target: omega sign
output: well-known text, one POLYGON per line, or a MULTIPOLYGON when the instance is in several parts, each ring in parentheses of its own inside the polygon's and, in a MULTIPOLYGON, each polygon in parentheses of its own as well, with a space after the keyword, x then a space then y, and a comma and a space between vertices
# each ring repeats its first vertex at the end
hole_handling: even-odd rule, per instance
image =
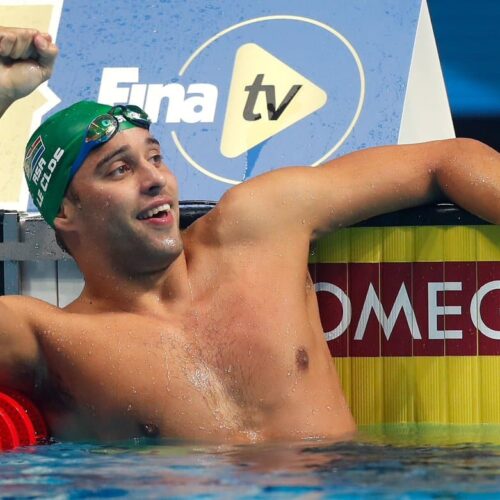
POLYGON ((500 355, 500 262, 464 262, 422 263, 381 263, 317 264, 310 267, 317 291, 325 337, 334 356, 389 356, 500 355))

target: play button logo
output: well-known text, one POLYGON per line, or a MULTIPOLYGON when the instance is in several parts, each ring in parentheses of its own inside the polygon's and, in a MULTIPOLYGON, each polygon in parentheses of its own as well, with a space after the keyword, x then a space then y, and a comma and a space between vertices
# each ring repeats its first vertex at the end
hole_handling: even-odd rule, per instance
POLYGON ((325 91, 273 55, 254 43, 248 43, 240 47, 236 53, 221 141, 220 151, 226 158, 235 158, 323 107, 327 101, 327 95, 325 91))

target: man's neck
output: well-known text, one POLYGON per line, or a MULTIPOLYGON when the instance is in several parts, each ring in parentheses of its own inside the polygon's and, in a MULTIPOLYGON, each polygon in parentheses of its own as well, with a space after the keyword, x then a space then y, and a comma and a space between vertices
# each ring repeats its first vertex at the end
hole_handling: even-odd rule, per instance
POLYGON ((176 309, 184 309, 185 305, 191 302, 191 291, 185 255, 182 253, 166 267, 154 271, 140 272, 125 274, 105 266, 93 266, 87 269, 82 269, 85 281, 85 287, 80 297, 73 303, 71 308, 110 311, 124 311, 152 315, 161 315, 167 311, 171 312, 176 309))

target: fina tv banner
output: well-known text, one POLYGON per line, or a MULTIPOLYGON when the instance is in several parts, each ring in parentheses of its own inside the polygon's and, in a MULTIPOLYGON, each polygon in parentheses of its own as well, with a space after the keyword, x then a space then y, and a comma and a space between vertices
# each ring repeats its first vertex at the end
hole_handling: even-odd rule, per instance
POLYGON ((262 0, 252 1, 162 0, 146 6, 130 0, 82 2, 75 0, 0 1, 0 24, 7 26, 33 26, 52 34, 61 51, 52 79, 31 96, 13 105, 0 122, 0 208, 27 209, 28 198, 22 177, 24 143, 42 119, 80 99, 90 99, 112 104, 136 104, 146 109, 154 124, 151 131, 161 141, 166 162, 179 179, 181 199, 218 200, 227 189, 258 174, 288 165, 318 165, 336 157, 365 147, 451 137, 453 132, 447 100, 425 0, 262 0))

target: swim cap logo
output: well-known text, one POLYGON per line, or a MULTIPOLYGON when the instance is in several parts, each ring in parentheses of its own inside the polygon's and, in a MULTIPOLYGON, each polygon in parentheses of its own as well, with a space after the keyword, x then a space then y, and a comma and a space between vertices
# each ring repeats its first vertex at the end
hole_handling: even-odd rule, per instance
POLYGON ((31 180, 33 175, 35 165, 37 164, 45 152, 45 146, 41 136, 38 136, 27 151, 24 163, 24 167, 25 175, 28 180, 31 180))
POLYGON ((44 196, 48 188, 50 180, 56 168, 58 163, 66 151, 59 147, 58 147, 53 156, 47 164, 45 158, 41 157, 35 167, 31 180, 35 186, 39 186, 35 200, 40 207, 43 204, 44 196))

